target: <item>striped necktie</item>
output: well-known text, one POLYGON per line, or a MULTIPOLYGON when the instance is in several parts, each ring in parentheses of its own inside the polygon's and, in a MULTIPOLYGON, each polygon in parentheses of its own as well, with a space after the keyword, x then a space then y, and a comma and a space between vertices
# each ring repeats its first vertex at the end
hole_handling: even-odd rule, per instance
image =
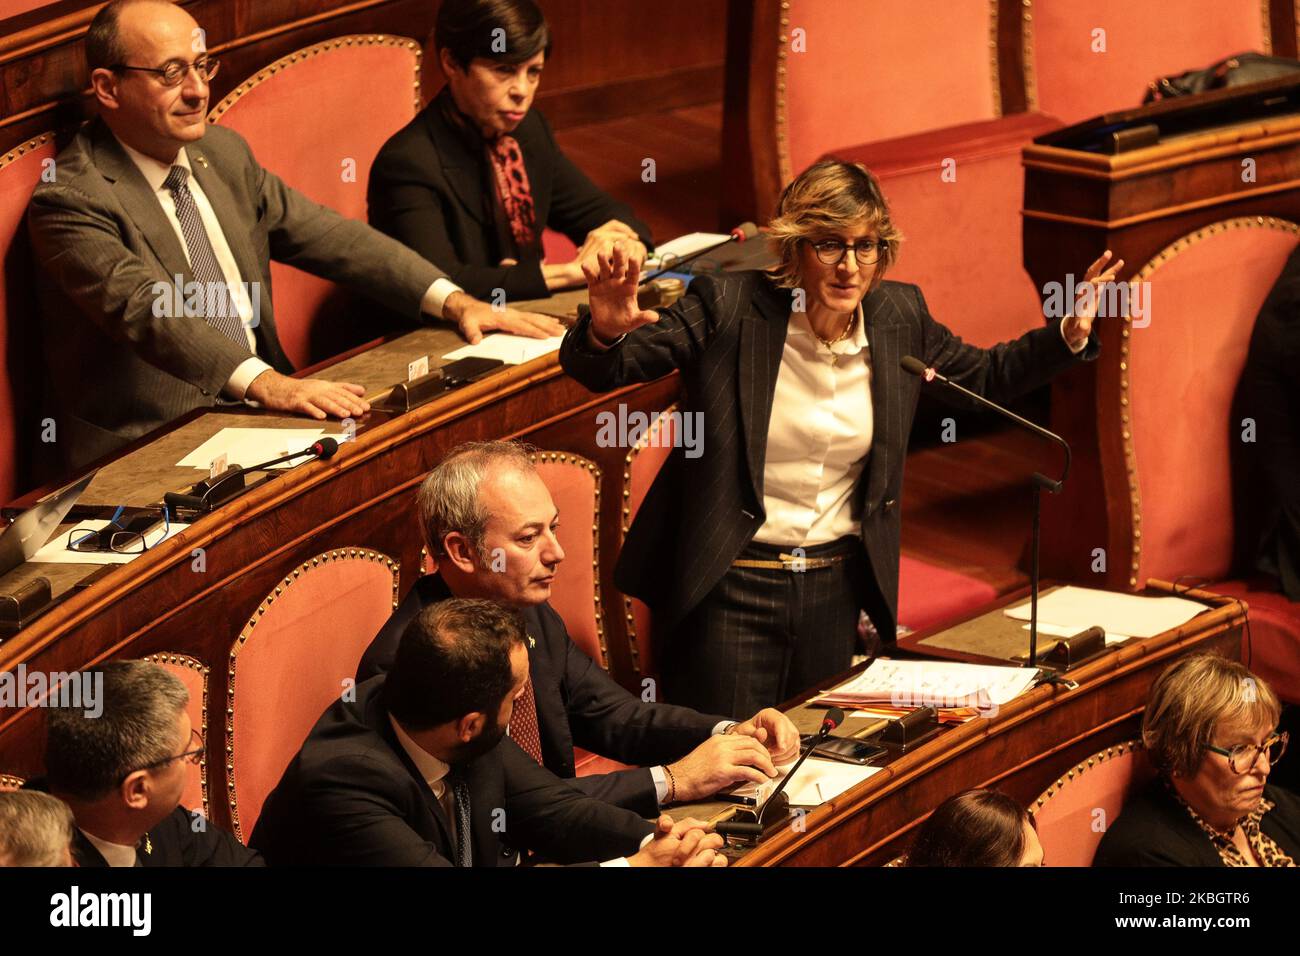
POLYGON ((203 289, 202 303, 204 316, 210 325, 244 347, 248 348, 248 339, 236 308, 234 299, 214 252, 193 196, 187 185, 189 172, 184 166, 173 165, 163 184, 172 194, 194 277, 203 289))
POLYGON ((469 786, 459 772, 452 770, 447 777, 453 795, 456 819, 457 866, 467 868, 472 867, 472 846, 470 794, 469 786))

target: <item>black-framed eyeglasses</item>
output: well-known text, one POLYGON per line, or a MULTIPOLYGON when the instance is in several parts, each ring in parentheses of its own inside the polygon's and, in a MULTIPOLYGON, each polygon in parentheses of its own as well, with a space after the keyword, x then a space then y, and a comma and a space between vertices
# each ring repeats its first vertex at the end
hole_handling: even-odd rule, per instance
POLYGON ((205 752, 206 743, 203 736, 198 729, 192 729, 190 739, 186 750, 179 754, 173 755, 137 768, 133 772, 158 769, 178 760, 184 760, 196 765, 200 763, 205 752))
POLYGON ((837 265, 842 262, 847 251, 852 249, 858 265, 869 265, 878 262, 882 242, 878 240, 860 240, 855 244, 848 244, 838 239, 824 239, 810 243, 819 261, 828 265, 837 265))
POLYGON ((220 61, 216 58, 203 56, 190 63, 178 60, 169 61, 160 68, 141 67, 122 64, 114 64, 111 69, 121 71, 134 71, 154 74, 159 77, 165 87, 174 87, 180 84, 192 67, 202 81, 208 82, 217 74, 220 61))
POLYGON ((1267 751, 1270 767, 1276 764, 1285 753, 1289 739, 1289 732, 1284 732, 1272 734, 1263 744, 1240 744, 1228 749, 1206 744, 1207 750, 1227 757, 1231 771, 1238 775, 1248 773, 1256 764, 1261 753, 1267 751))
POLYGON ((81 553, 95 553, 110 552, 122 554, 141 554, 167 538, 170 528, 168 507, 162 506, 158 520, 162 525, 162 535, 155 538, 156 521, 153 528, 142 531, 127 530, 120 521, 126 506, 119 506, 107 525, 100 529, 74 528, 69 533, 66 549, 81 553), (150 537, 155 537, 151 544, 150 537))

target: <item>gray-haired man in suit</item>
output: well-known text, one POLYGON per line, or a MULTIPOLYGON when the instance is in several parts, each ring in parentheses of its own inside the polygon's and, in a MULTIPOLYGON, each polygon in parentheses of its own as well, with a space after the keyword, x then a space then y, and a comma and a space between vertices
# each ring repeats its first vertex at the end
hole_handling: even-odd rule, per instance
POLYGON ((369 411, 361 385, 289 378, 292 368, 278 342, 269 286, 269 264, 272 258, 343 283, 414 319, 422 313, 453 320, 471 342, 493 327, 535 336, 558 334, 563 328, 547 317, 493 308, 463 293, 440 269, 384 235, 308 200, 258 164, 244 140, 231 130, 207 126, 208 80, 215 71, 199 26, 184 10, 164 0, 115 0, 98 13, 87 33, 87 56, 101 116, 84 127, 56 159, 54 180, 36 188, 29 212, 29 227, 41 273, 45 350, 58 410, 59 442, 67 465, 80 466, 194 409, 222 400, 254 400, 265 408, 322 418, 357 416, 369 411))

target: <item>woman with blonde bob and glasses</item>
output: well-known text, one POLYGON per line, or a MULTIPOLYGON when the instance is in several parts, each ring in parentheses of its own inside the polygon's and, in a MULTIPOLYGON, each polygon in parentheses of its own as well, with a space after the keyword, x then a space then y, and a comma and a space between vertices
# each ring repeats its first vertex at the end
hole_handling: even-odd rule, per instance
POLYGON ((1240 663, 1208 654, 1195 654, 1174 663, 1154 683, 1143 719, 1143 742, 1161 778, 1129 803, 1101 839, 1094 866, 1242 866, 1293 867, 1300 858, 1300 800, 1292 793, 1267 784, 1269 773, 1286 751, 1289 734, 1276 731, 1282 707, 1272 689, 1240 663))
MULTIPOLYGON (((665 697, 675 703, 727 713, 776 704, 850 666, 864 609, 885 643, 895 638, 899 564, 900 498, 908 437, 922 382, 899 367, 907 355, 998 402, 1040 386, 1065 368, 1098 354, 1091 332, 1096 295, 1065 320, 1045 326, 1041 316, 1025 315, 1026 335, 988 350, 967 345, 929 315, 920 288, 884 278, 899 256, 901 240, 876 179, 861 165, 830 160, 816 163, 787 186, 767 233, 780 263, 771 272, 749 271, 694 278, 685 297, 665 310, 642 310, 635 297, 642 264, 639 250, 618 244, 583 261, 591 306, 565 337, 560 356, 564 370, 595 392, 682 373, 684 421, 699 425, 702 441, 674 448, 644 500, 624 544, 615 576, 618 587, 651 606, 665 697)), ((1109 252, 1088 268, 1085 285, 1111 279, 1122 262, 1107 268, 1109 252)))

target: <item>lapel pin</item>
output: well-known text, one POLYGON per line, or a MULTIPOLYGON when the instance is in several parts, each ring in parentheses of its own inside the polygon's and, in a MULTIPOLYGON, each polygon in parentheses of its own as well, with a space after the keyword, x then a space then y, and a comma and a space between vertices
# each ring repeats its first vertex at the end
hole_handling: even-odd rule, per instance
POLYGON ((536 644, 535 638, 531 634, 527 634, 528 642, 530 649, 535 648, 536 644))
POLYGON ((208 163, 205 157, 200 154, 196 154, 194 158, 197 163, 205 169, 209 168, 208 167, 208 163))

